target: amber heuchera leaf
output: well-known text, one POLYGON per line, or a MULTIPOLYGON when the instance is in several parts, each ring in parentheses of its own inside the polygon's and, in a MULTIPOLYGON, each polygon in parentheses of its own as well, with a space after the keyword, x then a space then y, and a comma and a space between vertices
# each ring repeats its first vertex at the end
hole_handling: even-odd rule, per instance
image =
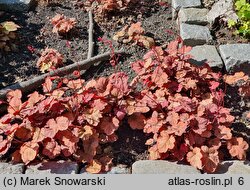
POLYGON ((118 129, 119 125, 118 126, 113 123, 111 119, 112 118, 106 117, 102 119, 99 125, 102 130, 103 130, 105 134, 110 135, 112 134, 118 129))
POLYGON ((217 149, 212 147, 213 148, 210 148, 206 146, 202 146, 201 148, 202 152, 201 150, 203 156, 202 158, 202 162, 204 166, 204 170, 210 173, 216 172, 215 171, 217 168, 220 161, 219 158, 218 151, 217 149))
POLYGON ((96 174, 101 172, 102 166, 100 162, 96 160, 94 160, 86 167, 86 171, 93 174, 96 174))
POLYGON ((61 150, 60 146, 58 144, 55 140, 51 139, 46 139, 44 142, 44 148, 42 152, 43 154, 47 156, 51 159, 53 159, 60 154, 61 150))
POLYGON ((229 142, 228 140, 227 147, 228 149, 230 154, 232 155, 230 156, 236 157, 241 160, 244 160, 246 157, 246 151, 248 150, 249 146, 246 141, 244 141, 242 137, 236 138, 237 137, 233 137, 229 142))
POLYGON ((232 85, 236 84, 237 82, 241 80, 246 81, 247 81, 249 77, 243 72, 237 72, 233 75, 226 75, 224 76, 224 80, 227 84, 232 85))
POLYGON ((136 113, 132 114, 130 117, 129 115, 128 122, 129 124, 132 129, 143 129, 145 125, 145 123, 144 123, 146 119, 146 117, 140 113, 136 113))
POLYGON ((163 125, 166 121, 161 118, 161 114, 160 114, 156 111, 155 111, 152 113, 152 117, 147 120, 146 119, 146 124, 144 128, 144 132, 147 133, 157 133, 159 130, 163 125))
POLYGON ((197 147, 196 146, 193 150, 187 153, 187 161, 194 167, 199 168, 197 169, 202 169, 202 160, 201 160, 203 156, 201 152, 201 149, 197 147))
POLYGON ((156 160, 160 158, 161 158, 160 154, 158 150, 157 145, 152 145, 154 146, 150 147, 148 151, 149 151, 149 159, 152 160, 156 160))
POLYGON ((28 102, 27 108, 28 107, 32 107, 38 102, 44 98, 42 95, 40 95, 36 90, 35 92, 27 96, 29 97, 28 102))
POLYGON ((161 68, 161 67, 158 66, 154 71, 151 77, 152 82, 154 82, 157 86, 161 87, 162 86, 166 83, 168 82, 168 75, 164 72, 163 71, 161 68))
POLYGON ((38 143, 32 142, 27 142, 25 143, 21 146, 20 151, 21 157, 23 162, 27 165, 27 164, 35 159, 37 155, 39 147, 38 143))
POLYGON ((128 30, 128 34, 129 36, 140 35, 144 33, 144 30, 141 26, 141 22, 139 22, 135 23, 131 24, 131 25, 128 30))
POLYGON ((174 136, 170 135, 169 135, 167 131, 161 131, 160 136, 157 140, 157 146, 160 153, 165 153, 169 150, 173 149, 175 145, 175 140, 174 136))
POLYGON ((22 99, 20 98, 22 98, 22 94, 21 90, 17 90, 19 89, 11 91, 10 90, 7 94, 7 98, 9 102, 12 98, 22 99))
POLYGON ((83 115, 85 120, 91 125, 96 126, 99 124, 101 117, 102 119, 102 115, 101 113, 98 109, 94 108, 92 109, 91 109, 83 115))
POLYGON ((51 91, 52 89, 52 85, 53 85, 52 81, 50 77, 46 77, 45 81, 42 86, 43 86, 43 91, 46 93, 51 91))

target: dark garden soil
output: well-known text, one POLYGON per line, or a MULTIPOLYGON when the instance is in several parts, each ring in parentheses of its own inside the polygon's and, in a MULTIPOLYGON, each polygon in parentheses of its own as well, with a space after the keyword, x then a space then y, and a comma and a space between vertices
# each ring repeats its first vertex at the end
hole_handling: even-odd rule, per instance
POLYGON ((228 28, 226 23, 219 19, 218 18, 211 28, 211 32, 213 36, 216 43, 214 44, 217 46, 224 44, 228 44, 243 43, 249 43, 250 41, 250 39, 245 38, 239 35, 236 35, 235 32, 236 32, 235 29, 230 29, 228 28))

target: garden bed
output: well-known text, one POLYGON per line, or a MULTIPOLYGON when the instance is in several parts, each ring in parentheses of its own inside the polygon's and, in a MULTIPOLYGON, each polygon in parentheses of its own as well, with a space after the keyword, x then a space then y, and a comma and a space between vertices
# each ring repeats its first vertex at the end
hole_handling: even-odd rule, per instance
MULTIPOLYGON (((42 74, 39 70, 36 65, 40 52, 47 47, 57 49, 64 57, 64 65, 70 65, 88 58, 89 44, 88 28, 89 30, 89 13, 81 8, 79 1, 65 1, 63 4, 59 2, 48 5, 40 5, 27 13, 9 13, 5 12, 1 18, 1 22, 9 18, 21 27, 18 31, 17 52, 3 53, 0 54, 2 61, 0 64, 1 77, 0 75, 0 90, 9 85, 31 79, 42 74), (52 25, 49 20, 58 13, 63 14, 69 18, 73 17, 77 20, 76 28, 71 31, 62 37, 57 34, 52 33, 52 25)), ((123 72, 128 75, 128 81, 130 82, 138 75, 132 70, 131 63, 142 58, 150 49, 139 43, 120 43, 112 39, 125 25, 129 26, 133 23, 140 22, 145 31, 144 35, 153 38, 156 46, 160 46, 164 49, 177 37, 179 32, 176 25, 176 21, 172 19, 171 7, 157 1, 153 1, 145 0, 135 6, 133 10, 128 9, 121 14, 117 11, 112 15, 105 15, 108 17, 95 17, 94 26, 94 55, 98 55, 109 51, 120 50, 122 51, 116 66, 111 66, 111 61, 102 61, 97 64, 90 67, 81 77, 87 81, 104 77, 109 77, 118 71, 123 72)), ((120 125, 116 133, 118 140, 113 143, 107 143, 101 146, 101 150, 95 150, 112 156, 114 165, 124 164, 131 166, 135 161, 147 159, 151 156, 154 151, 148 152, 148 145, 153 145, 157 142, 145 145, 146 141, 154 135, 150 134, 144 134, 142 130, 133 130, 129 127, 128 120, 133 115, 120 121, 120 125)), ((235 89, 231 87, 226 88, 223 83, 221 87, 226 93, 225 102, 217 107, 224 106, 231 109, 232 113, 236 118, 233 124, 233 134, 238 137, 243 137, 249 145, 249 120, 246 116, 250 108, 249 99, 245 99, 235 94, 235 89)), ((219 27, 221 23, 215 23, 213 33, 213 42, 217 47, 222 44, 234 42, 239 43, 249 43, 247 39, 231 35, 219 35, 224 31, 230 31, 224 27, 219 27)), ((210 89, 208 80, 203 81, 205 87, 199 90, 206 89, 213 92, 218 86, 216 81, 220 79, 214 74, 215 81, 209 82, 215 86, 210 89)), ((161 112, 159 107, 164 105, 159 105, 150 107, 150 112, 141 112, 146 116, 142 116, 149 121, 151 112, 155 113, 155 110, 161 112)), ((107 109, 113 110, 102 117, 109 118, 114 117, 120 118, 116 114, 119 105, 114 105, 114 111, 112 107, 107 109)), ((187 90, 187 92, 180 90, 181 95, 193 98, 193 94, 187 90)), ((76 90, 71 85, 65 94, 71 95, 76 90)), ((99 100, 105 99, 109 100, 110 97, 101 97, 96 93, 93 97, 99 100)), ((184 156, 174 148, 175 152, 170 158, 175 157, 184 156)), ((53 87, 62 85, 60 80, 54 79, 53 87)), ((7 154, 1 159, 6 162, 10 161, 10 154, 7 154)), ((166 158, 169 154, 162 151, 158 158, 166 158)), ((174 78, 177 67, 173 66, 173 72, 167 71, 174 78)), ((136 96, 140 92, 135 91, 129 95, 137 98, 144 95, 136 96)), ((161 81, 156 81, 156 88, 162 89, 161 81)), ((176 135, 176 143, 180 143, 183 139, 176 135)), ((189 84, 188 89, 195 92, 193 84, 189 84)), ((224 110, 227 119, 231 120, 229 113, 224 110)), ((174 82, 169 87, 170 90, 176 88, 174 82)), ((225 160, 231 159, 230 155, 225 153, 225 160)), ((61 137, 53 135, 62 144, 61 137)), ((72 155, 68 159, 78 159, 80 158, 72 155)), ((43 156, 36 159, 41 161, 47 158, 43 156)), ((182 108, 176 112, 186 112, 185 108, 182 108)), ((66 159, 61 154, 56 159, 66 159)), ((250 160, 249 150, 245 158, 250 160)), ((9 153, 13 153, 15 146, 9 150, 9 153)), ((174 101, 179 101, 177 92, 174 101)), ((195 74, 191 76, 196 78, 195 69, 191 71, 195 74)), ((97 173, 95 167, 91 166, 93 171, 97 173)), ((205 98, 197 94, 198 99, 205 98)), ((159 128, 157 136, 162 132, 159 128)), ((158 136, 159 141, 164 136, 158 136)), ((222 74, 226 73, 223 67, 222 74)), ((95 126, 92 121, 86 120, 95 126)), ((114 138, 110 133, 103 130, 108 134, 114 138)), ((211 71, 206 71, 205 76, 211 71)), ((43 89, 37 89, 40 93, 43 89)), ((84 146, 81 142, 78 146, 84 146)), ((216 168, 208 168, 211 171, 216 168)), ((156 91, 151 89, 150 93, 156 91)), ((189 124, 196 126, 196 123, 189 124)), ((195 115, 193 111, 190 115, 195 115)), ((219 118, 215 118, 211 123, 219 118)), ((225 127, 229 124, 225 122, 225 127)), ((202 145, 198 142, 197 146, 202 145)), ((85 93, 89 93, 88 89, 85 93)))

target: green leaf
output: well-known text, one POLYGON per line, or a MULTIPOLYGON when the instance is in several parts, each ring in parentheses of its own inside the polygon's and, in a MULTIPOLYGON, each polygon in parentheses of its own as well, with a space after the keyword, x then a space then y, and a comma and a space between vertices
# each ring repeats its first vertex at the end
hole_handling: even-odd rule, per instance
POLYGON ((231 28, 235 26, 236 24, 236 22, 234 20, 230 19, 229 18, 227 25, 228 23, 228 27, 231 28))

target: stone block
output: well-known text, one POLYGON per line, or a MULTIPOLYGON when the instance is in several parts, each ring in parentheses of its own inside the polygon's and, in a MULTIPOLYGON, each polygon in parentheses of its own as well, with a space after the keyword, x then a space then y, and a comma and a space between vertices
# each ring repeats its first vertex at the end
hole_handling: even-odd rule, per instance
POLYGON ((0 174, 20 174, 24 173, 24 164, 16 164, 4 163, 0 163, 0 174))
POLYGON ((25 174, 77 174, 79 169, 79 165, 75 162, 59 161, 47 161, 49 162, 35 163, 31 164, 27 166, 27 168, 25 172, 25 174))
POLYGON ((25 11, 27 10, 34 4, 35 0, 0 0, 0 10, 6 11, 4 10, 15 11, 25 11))
POLYGON ((204 63, 208 63, 210 66, 211 67, 218 71, 221 71, 224 65, 223 66, 223 62, 215 46, 211 45, 203 45, 201 46, 197 46, 193 47, 190 53, 193 57, 193 58, 189 60, 192 63, 199 66, 203 65, 204 63))
POLYGON ((249 75, 250 75, 250 44, 225 44, 227 45, 223 45, 219 46, 219 49, 220 53, 225 65, 225 67, 228 73, 232 73, 240 71, 242 71, 249 75))
POLYGON ((208 24, 207 17, 208 9, 190 8, 181 8, 178 14, 177 24, 182 23, 193 24, 200 25, 204 25, 208 24))
POLYGON ((179 8, 184 8, 197 7, 201 7, 201 0, 172 0, 172 15, 173 19, 175 19, 179 10, 181 9, 179 8))
POLYGON ((172 162, 161 160, 141 160, 143 161, 138 161, 133 164, 132 167, 132 174, 200 174, 200 171, 193 167, 189 165, 177 164, 176 162, 172 162))
POLYGON ((207 43, 212 40, 212 36, 211 35, 208 27, 204 26, 187 24, 185 23, 181 23, 180 26, 180 35, 183 40, 185 45, 191 46, 202 45, 207 43))

